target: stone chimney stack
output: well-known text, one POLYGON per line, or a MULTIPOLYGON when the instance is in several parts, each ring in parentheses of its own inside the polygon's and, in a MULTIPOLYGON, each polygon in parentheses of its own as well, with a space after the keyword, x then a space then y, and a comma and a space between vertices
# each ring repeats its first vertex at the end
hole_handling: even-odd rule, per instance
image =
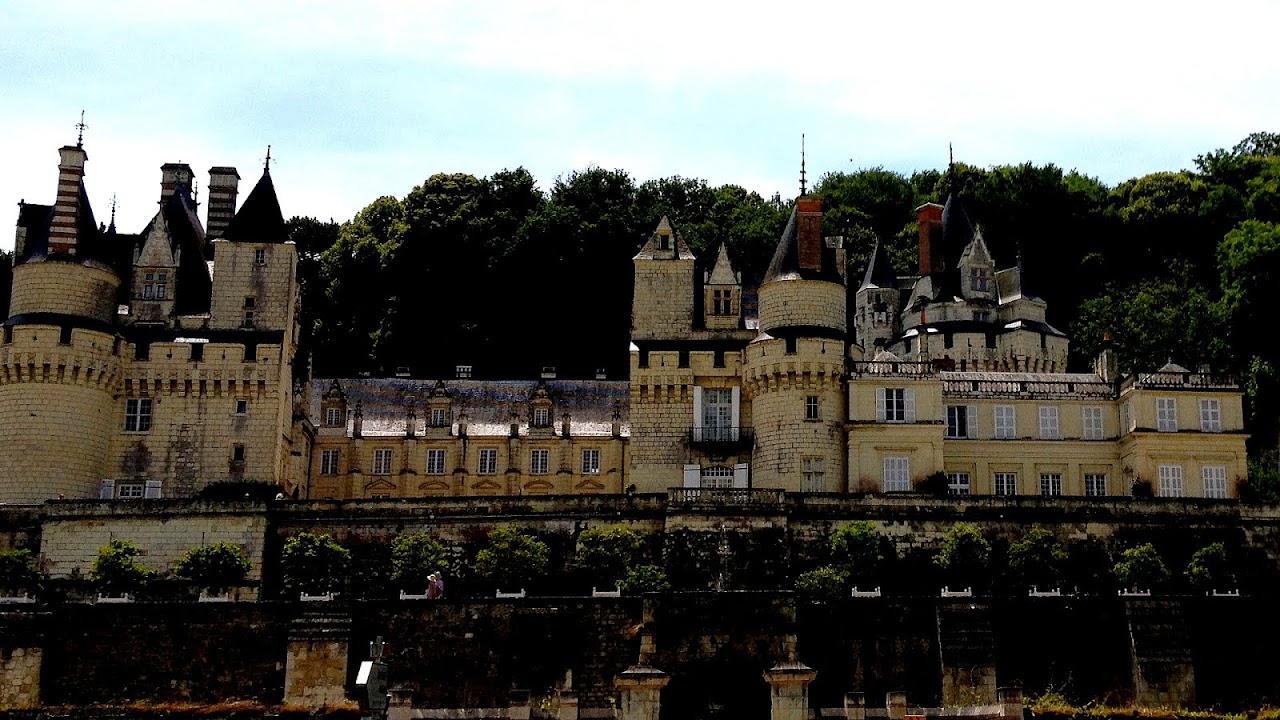
POLYGON ((945 246, 943 240, 943 226, 942 222, 943 206, 933 203, 927 203, 916 208, 919 237, 919 275, 942 273, 945 269, 945 246))
POLYGON ((161 166, 162 175, 160 204, 162 205, 170 196, 174 194, 178 186, 184 187, 189 196, 192 190, 193 173, 189 165, 184 163, 167 163, 161 166))
POLYGON ((79 199, 87 154, 80 145, 59 148, 60 157, 58 186, 53 216, 49 233, 49 254, 75 253, 79 220, 79 199))
POLYGON ((1105 382, 1114 383, 1119 381, 1118 357, 1110 333, 1104 333, 1103 340, 1099 348, 1098 354, 1094 361, 1094 370, 1105 382))
POLYGON ((821 271, 824 240, 822 233, 822 206, 820 198, 802 197, 797 200, 797 250, 799 267, 816 272, 821 271))
POLYGON ((235 213, 240 176, 234 167, 217 166, 209 169, 210 180, 207 190, 207 208, 206 237, 211 240, 221 237, 235 213))

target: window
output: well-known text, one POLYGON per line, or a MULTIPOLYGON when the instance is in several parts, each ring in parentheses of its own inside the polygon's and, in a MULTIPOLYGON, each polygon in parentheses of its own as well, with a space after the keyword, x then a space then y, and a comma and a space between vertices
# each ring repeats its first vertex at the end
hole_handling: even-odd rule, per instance
POLYGON ((1176 398, 1168 397, 1156 398, 1157 416, 1157 430, 1161 432, 1174 432, 1178 429, 1176 405, 1176 398))
POLYGON ((880 388, 877 395, 877 420, 881 422, 889 422, 906 423, 915 421, 914 392, 909 388, 880 388))
POLYGON ((902 492, 911 490, 909 463, 909 457, 890 456, 884 458, 883 483, 883 492, 902 492))
POLYGON ((713 290, 713 296, 712 315, 732 315, 731 291, 727 289, 723 290, 713 290))
POLYGON ((431 427, 444 427, 448 424, 447 411, 445 408, 432 408, 430 417, 431 427))
POLYGON ((166 299, 167 295, 167 273, 161 272, 159 273, 151 272, 144 273, 143 292, 143 298, 161 300, 166 299))
POLYGON ((702 398, 702 425, 703 439, 713 441, 726 441, 736 439, 735 434, 736 428, 732 428, 733 404, 733 394, 731 389, 704 388, 701 392, 702 398))
POLYGON ((391 473, 393 451, 390 449, 375 449, 373 456, 373 474, 378 475, 387 475, 391 473))
POLYGON ((550 416, 550 409, 545 407, 541 407, 533 409, 533 426, 542 428, 549 427, 551 423, 550 416))
POLYGON ((255 315, 256 299, 253 297, 245 297, 243 305, 243 327, 253 327, 255 323, 255 315))
POLYGON ((238 463, 244 463, 246 458, 246 450, 244 444, 234 444, 232 450, 232 461, 238 463))
POLYGON ((584 449, 582 452, 581 470, 583 474, 600 474, 600 449, 584 449))
POLYGON ((549 450, 545 449, 533 449, 530 455, 530 470, 531 474, 538 475, 547 474, 549 465, 549 450))
POLYGON ((966 496, 970 494, 970 473, 954 472, 956 473, 947 473, 948 485, 948 494, 953 495, 966 496))
POLYGON ((975 268, 971 269, 971 290, 976 291, 985 292, 989 290, 990 276, 990 271, 986 268, 975 268))
POLYGON ((1085 440, 1099 440, 1104 438, 1104 429, 1103 412, 1101 407, 1091 406, 1082 408, 1082 435, 1085 440))
POLYGON ((145 299, 154 299, 154 273, 144 273, 143 298, 145 299))
POLYGON ((1207 398, 1199 400, 1200 420, 1200 428, 1202 432, 1221 432, 1222 428, 1221 419, 1221 413, 1220 400, 1213 398, 1207 398))
POLYGON ((1121 405, 1121 422, 1125 432, 1133 432, 1136 427, 1136 418, 1132 411, 1131 401, 1127 401, 1121 405))
POLYGON ((152 423, 152 399, 148 398, 126 400, 124 431, 129 432, 146 432, 150 430, 152 423))
POLYGON ((248 407, 248 399, 237 399, 235 402, 235 415, 246 415, 248 407))
POLYGON ((1106 474, 1100 473, 1086 473, 1084 476, 1084 492, 1085 496, 1096 497, 1107 496, 1107 479, 1106 474))
POLYGON ((426 473, 429 475, 441 475, 445 474, 445 449, 428 449, 426 459, 426 473))
POLYGON ((333 427, 338 426, 342 424, 342 409, 337 407, 330 407, 326 409, 325 418, 325 422, 326 426, 333 427))
POLYGON ((1227 498, 1226 470, 1226 466, 1204 466, 1202 469, 1202 477, 1204 497, 1208 498, 1223 499, 1227 498))
POLYGON ((155 287, 155 299, 160 300, 166 299, 167 295, 167 273, 157 273, 155 287))
POLYGON ((706 488, 731 488, 733 483, 733 468, 725 466, 709 466, 701 469, 701 487, 706 488))
POLYGON ((1182 466, 1178 465, 1160 465, 1158 468, 1158 481, 1159 495, 1165 497, 1181 497, 1183 494, 1183 477, 1182 466))
POLYGON ((479 450, 478 474, 496 474, 497 470, 497 448, 483 448, 479 450))
POLYGON ((1043 496, 1062 496, 1062 475, 1059 473, 1042 473, 1040 476, 1040 494, 1043 496))
POLYGON ((336 475, 339 471, 339 456, 340 451, 336 449, 321 450, 321 467, 320 471, 322 475, 336 475))
POLYGON ((1055 406, 1041 406, 1039 409, 1039 421, 1040 435, 1041 439, 1060 439, 1058 408, 1055 406))
POLYGON ((805 399, 805 420, 820 420, 819 407, 819 400, 818 396, 807 396, 805 399))
POLYGON ((803 458, 801 462, 801 492, 809 493, 826 492, 825 482, 824 460, 820 458, 803 458))
POLYGON ((997 439, 1010 439, 1015 437, 1016 433, 1016 419, 1014 406, 1001 405, 994 408, 994 434, 997 439))
POLYGON ((973 437, 972 431, 976 420, 976 407, 970 406, 947 406, 947 421, 946 438, 969 438, 973 437))
POLYGON ((141 483, 123 483, 118 486, 118 497, 121 499, 139 499, 144 497, 144 485, 141 483))
POLYGON ((991 313, 988 311, 973 311, 972 318, 975 322, 991 322, 991 313))
POLYGON ((998 496, 1012 496, 1017 494, 1017 473, 994 473, 993 484, 994 494, 998 496))
POLYGON ((266 265, 266 253, 265 249, 256 249, 255 254, 255 258, 256 264, 261 265, 266 265))

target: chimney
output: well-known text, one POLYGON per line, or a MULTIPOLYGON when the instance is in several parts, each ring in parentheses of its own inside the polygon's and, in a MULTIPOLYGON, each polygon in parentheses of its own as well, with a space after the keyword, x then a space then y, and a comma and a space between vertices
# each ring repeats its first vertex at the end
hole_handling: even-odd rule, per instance
POLYGON ((59 148, 60 158, 58 187, 53 216, 49 233, 49 254, 74 253, 77 240, 79 201, 87 155, 83 148, 78 145, 59 148))
POLYGON ((221 237, 235 213, 239 178, 238 171, 233 167, 217 166, 209 169, 209 184, 207 190, 207 208, 206 237, 211 240, 221 237))
POLYGON ((822 254, 824 243, 822 232, 822 209, 821 200, 817 198, 802 197, 797 200, 797 246, 798 260, 800 268, 817 272, 822 270, 822 254))
POLYGON ((933 203, 927 203, 916 208, 919 237, 919 275, 942 273, 945 268, 945 252, 942 220, 943 206, 933 203))
POLYGON ((182 186, 190 197, 192 190, 193 173, 189 165, 184 163, 167 163, 161 166, 162 175, 160 204, 163 205, 168 198, 175 193, 177 187, 182 186))
POLYGON ((1119 381, 1118 358, 1110 333, 1104 333, 1102 342, 1094 362, 1094 371, 1101 377, 1104 382, 1113 383, 1119 381))
POLYGON ((570 414, 566 413, 562 415, 561 436, 568 439, 571 435, 571 419, 570 414))

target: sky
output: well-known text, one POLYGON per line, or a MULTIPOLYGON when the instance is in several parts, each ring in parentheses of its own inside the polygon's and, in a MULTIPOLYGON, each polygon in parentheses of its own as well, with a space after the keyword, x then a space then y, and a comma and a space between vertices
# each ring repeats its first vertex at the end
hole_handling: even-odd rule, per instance
MULTIPOLYGON (((19 199, 51 205, 56 190, 58 147, 75 142, 81 109, 85 112, 86 183, 98 220, 107 220, 114 194, 120 231, 137 233, 157 210, 161 164, 186 161, 204 187, 210 166, 231 165, 240 169, 242 201, 259 177, 270 144, 273 178, 285 215, 344 221, 382 194, 402 197, 434 172, 490 173, 523 165, 549 190, 556 177, 591 166, 625 169, 638 181, 681 174, 791 198, 797 194, 801 133, 806 135, 808 177, 878 166, 901 172, 945 167, 950 143, 958 160, 984 167, 1028 161, 1082 171, 1111 185, 1145 173, 1191 167, 1195 156, 1280 124, 1280 61, 1272 36, 1280 21, 1280 2, 897 2, 772 3, 647 0, 643 2, 439 2, 212 1, 183 3, 0 0, 0 227, 13 228, 19 199)), ((0 248, 12 249, 13 234, 0 230, 0 248)))

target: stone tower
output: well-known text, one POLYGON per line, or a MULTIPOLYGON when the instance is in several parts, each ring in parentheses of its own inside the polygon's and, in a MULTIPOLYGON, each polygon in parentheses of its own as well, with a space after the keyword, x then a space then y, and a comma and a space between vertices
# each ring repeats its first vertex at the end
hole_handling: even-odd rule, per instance
POLYGON ((709 330, 737 330, 741 324, 741 275, 733 269, 725 245, 721 244, 715 265, 705 275, 703 286, 703 311, 704 327, 709 330))
POLYGON ((900 307, 901 294, 897 288, 896 276, 884 249, 877 240, 867 270, 855 297, 855 311, 854 318, 857 341, 868 356, 873 356, 877 350, 888 346, 896 335, 896 322, 900 307))
POLYGON ((635 340, 666 339, 690 336, 693 328, 694 304, 695 256, 664 215, 651 236, 634 258, 634 290, 631 337, 635 340))
POLYGON ((114 397, 119 394, 121 379, 121 346, 112 330, 120 282, 110 235, 98 230, 83 182, 86 153, 80 144, 61 148, 57 193, 54 206, 26 205, 21 208, 14 260, 10 315, 4 325, 0 350, 0 428, 4 428, 4 452, 0 454, 0 503, 35 503, 52 497, 83 498, 96 497, 113 426, 114 397))
POLYGON ((743 376, 756 435, 752 464, 753 486, 811 492, 844 491, 844 433, 845 403, 842 381, 845 373, 846 295, 842 241, 823 238, 821 200, 803 196, 798 201, 759 291, 759 334, 746 348, 743 376))

